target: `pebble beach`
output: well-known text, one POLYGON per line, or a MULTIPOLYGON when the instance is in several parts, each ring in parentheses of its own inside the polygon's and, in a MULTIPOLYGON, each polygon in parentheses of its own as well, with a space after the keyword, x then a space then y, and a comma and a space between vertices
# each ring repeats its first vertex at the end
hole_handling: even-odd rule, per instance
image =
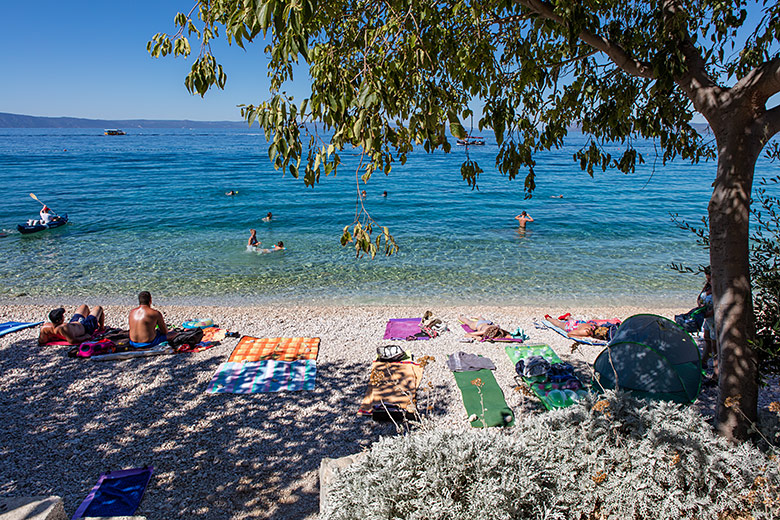
MULTIPOLYGON (((528 343, 546 343, 578 369, 581 380, 590 381, 589 366, 603 347, 581 345, 573 353, 571 341, 551 331, 533 326, 546 314, 570 313, 581 318, 625 318, 641 312, 670 317, 688 310, 682 307, 646 308, 626 306, 587 308, 514 307, 308 306, 265 306, 237 307, 157 306, 172 326, 194 318, 211 317, 221 328, 256 337, 321 337, 315 391, 248 394, 207 394, 205 390, 219 364, 227 359, 239 340, 229 337, 218 346, 202 352, 103 362, 67 357, 67 347, 37 347, 38 326, 0 337, 0 422, 4 425, 0 451, 0 496, 59 495, 64 501, 67 514, 72 514, 103 472, 152 465, 155 472, 137 514, 152 519, 180 518, 209 520, 254 518, 313 519, 318 517, 319 492, 318 469, 322 457, 338 458, 367 449, 381 436, 398 435, 394 424, 379 423, 355 414, 366 389, 377 346, 398 343, 417 358, 426 355, 436 360, 426 365, 417 404, 424 412, 426 427, 471 428, 453 377, 446 364, 447 355, 461 351, 487 356, 496 364, 495 376, 517 418, 544 411, 536 399, 516 390, 514 369, 499 343, 463 343, 464 334, 457 320, 458 315, 484 316, 506 328, 522 327, 531 338, 528 343), (382 339, 388 319, 420 317, 428 309, 447 324, 450 330, 429 341, 391 342, 382 339)), ((0 308, 0 321, 41 321, 50 307, 39 305, 5 305, 0 308)), ((129 306, 106 306, 106 326, 126 329, 129 306)), ((711 389, 695 405, 705 413, 715 405, 711 389)))

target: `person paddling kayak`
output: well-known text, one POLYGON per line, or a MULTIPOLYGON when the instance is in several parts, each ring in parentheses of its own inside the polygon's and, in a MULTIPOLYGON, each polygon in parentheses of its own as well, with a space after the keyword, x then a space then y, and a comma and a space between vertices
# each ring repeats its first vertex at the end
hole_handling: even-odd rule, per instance
POLYGON ((50 208, 46 205, 44 205, 39 214, 40 216, 41 223, 45 225, 49 224, 55 217, 50 208))

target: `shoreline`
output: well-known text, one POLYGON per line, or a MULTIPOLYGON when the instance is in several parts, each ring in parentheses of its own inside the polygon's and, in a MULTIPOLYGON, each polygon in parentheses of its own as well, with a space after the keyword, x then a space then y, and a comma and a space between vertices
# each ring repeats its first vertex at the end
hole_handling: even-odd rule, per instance
MULTIPOLYGON (((633 309, 637 311, 644 309, 678 310, 684 307, 683 313, 695 306, 696 293, 674 296, 641 295, 615 296, 588 296, 565 298, 550 297, 546 298, 527 297, 528 303, 519 303, 512 301, 502 301, 498 298, 484 302, 477 298, 464 298, 458 301, 446 299, 398 296, 384 301, 376 301, 369 299, 355 299, 348 296, 333 296, 326 298, 312 296, 307 298, 270 296, 264 299, 239 295, 206 297, 202 296, 156 296, 158 292, 152 291, 155 306, 175 308, 182 307, 238 308, 271 307, 318 307, 327 308, 358 307, 395 308, 412 307, 439 308, 472 307, 532 309, 546 308, 619 309, 633 309), (631 301, 635 303, 614 303, 631 301)), ((38 297, 34 296, 0 297, 0 307, 78 306, 83 303, 113 307, 136 306, 137 293, 129 295, 111 295, 89 296, 69 295, 38 297)))
MULTIPOLYGON (((397 434, 394 427, 355 414, 366 390, 377 346, 398 343, 417 358, 430 356, 417 397, 430 427, 471 429, 461 397, 446 361, 448 354, 461 351, 487 356, 496 364, 495 377, 517 419, 544 412, 538 400, 516 390, 514 368, 500 343, 461 343, 464 334, 456 320, 458 314, 483 315, 506 328, 522 327, 531 337, 529 343, 548 343, 561 358, 572 363, 583 381, 590 381, 589 365, 603 348, 584 345, 572 352, 572 341, 549 330, 536 329, 532 323, 546 313, 558 315, 567 312, 587 318, 625 318, 640 311, 670 316, 689 310, 681 307, 654 308, 633 306, 548 308, 537 306, 299 306, 268 305, 238 307, 157 305, 172 326, 193 318, 212 318, 221 327, 255 337, 287 337, 312 336, 321 338, 315 391, 248 394, 212 394, 204 392, 218 366, 227 359, 239 340, 229 337, 221 345, 202 352, 107 362, 68 358, 65 347, 37 347, 38 327, 0 336, 0 418, 6 431, 0 450, 0 496, 60 495, 71 515, 103 471, 153 465, 156 469, 137 514, 153 520, 179 517, 201 520, 260 518, 317 519, 318 510, 318 466, 323 457, 337 458, 367 449, 382 436, 397 434), (401 342, 382 340, 387 319, 417 317, 429 309, 449 326, 449 331, 429 341, 401 342)), ((0 321, 38 321, 50 310, 43 305, 1 305, 0 321)), ((107 326, 124 328, 131 305, 105 306, 107 326)), ((712 407, 713 400, 702 395, 701 406, 712 407)))

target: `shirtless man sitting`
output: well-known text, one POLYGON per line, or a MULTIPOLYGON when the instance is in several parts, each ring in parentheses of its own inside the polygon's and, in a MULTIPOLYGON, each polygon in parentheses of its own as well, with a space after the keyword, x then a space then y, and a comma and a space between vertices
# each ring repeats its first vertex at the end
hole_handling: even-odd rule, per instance
POLYGON ((48 316, 49 320, 42 328, 39 335, 38 344, 42 345, 54 341, 66 341, 72 344, 79 344, 92 338, 94 332, 103 328, 104 324, 104 312, 101 306, 94 307, 91 312, 87 305, 81 305, 68 323, 64 322, 65 309, 60 307, 51 311, 48 316))
POLYGON ((139 306, 130 311, 129 318, 129 331, 130 345, 134 348, 148 348, 167 341, 168 331, 162 313, 156 310, 151 307, 152 297, 148 291, 141 291, 138 296, 139 306))

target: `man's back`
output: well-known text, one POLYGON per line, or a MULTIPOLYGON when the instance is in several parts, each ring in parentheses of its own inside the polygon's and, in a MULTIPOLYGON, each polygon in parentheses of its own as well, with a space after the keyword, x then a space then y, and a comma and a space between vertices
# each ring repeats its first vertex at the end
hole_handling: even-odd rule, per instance
POLYGON ((157 333, 155 329, 158 324, 162 323, 161 330, 163 333, 164 324, 161 313, 147 305, 142 305, 130 311, 129 320, 130 340, 134 342, 147 342, 151 341, 156 337, 157 333))

